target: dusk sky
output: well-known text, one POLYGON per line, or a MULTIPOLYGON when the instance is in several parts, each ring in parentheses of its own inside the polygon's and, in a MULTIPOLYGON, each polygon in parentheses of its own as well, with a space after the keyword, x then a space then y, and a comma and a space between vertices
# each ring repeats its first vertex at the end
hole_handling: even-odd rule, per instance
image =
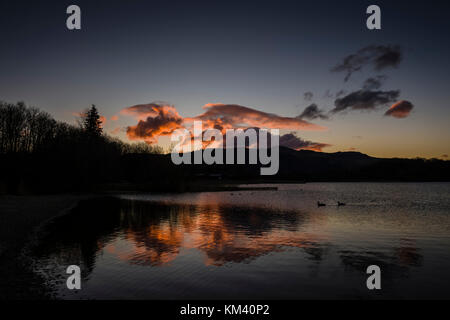
MULTIPOLYGON (((441 157, 450 154, 449 106, 450 90, 450 25, 448 1, 243 1, 39 1, 2 0, 0 4, 0 100, 11 102, 21 101, 49 112, 58 120, 75 123, 75 114, 94 104, 106 119, 104 131, 127 141, 140 113, 149 116, 141 109, 128 107, 156 103, 150 106, 173 106, 176 119, 194 118, 208 111, 215 116, 242 117, 243 122, 252 118, 252 125, 290 123, 281 129, 284 134, 293 132, 298 138, 321 145, 324 152, 356 150, 376 157, 441 157), (66 9, 71 3, 80 6, 82 13, 82 30, 71 31, 66 28, 66 9), (366 7, 372 4, 380 5, 382 15, 382 30, 366 29, 366 7), (325 130, 309 130, 320 126, 325 130)), ((166 147, 168 139, 167 135, 159 139, 159 144, 166 147)), ((154 124, 141 117, 147 127, 154 124)), ((212 120, 209 113, 199 118, 212 120)), ((228 125, 239 124, 234 118, 228 125)))

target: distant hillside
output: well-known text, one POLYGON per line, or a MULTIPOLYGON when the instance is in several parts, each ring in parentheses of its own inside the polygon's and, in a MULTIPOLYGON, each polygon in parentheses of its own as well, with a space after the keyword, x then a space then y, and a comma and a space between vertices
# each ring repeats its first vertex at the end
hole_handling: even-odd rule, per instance
POLYGON ((43 153, 0 155, 1 170, 0 181, 0 193, 46 193, 78 191, 85 192, 100 190, 122 190, 139 191, 191 191, 200 189, 199 182, 206 182, 220 185, 228 183, 289 182, 334 181, 450 181, 450 161, 417 159, 390 159, 374 158, 358 152, 348 152, 326 153, 310 151, 298 151, 281 147, 279 172, 272 176, 260 176, 260 165, 208 165, 204 164, 178 165, 173 164, 169 154, 139 154, 127 153, 122 155, 105 153, 101 150, 100 155, 87 157, 74 154, 56 153, 51 154, 43 153))
POLYGON ((406 159, 394 158, 390 159, 376 158, 357 152, 348 152, 326 153, 302 150, 298 151, 282 148, 280 151, 280 165, 279 176, 285 178, 290 176, 295 177, 302 177, 308 181, 335 181, 358 180, 404 181, 450 181, 450 162, 434 159, 430 160, 420 159, 406 159))
MULTIPOLYGON (((303 150, 297 151, 280 146, 280 164, 278 173, 273 176, 260 176, 260 165, 208 165, 204 164, 198 165, 173 165, 169 155, 126 155, 122 169, 126 170, 124 178, 132 176, 139 180, 152 180, 155 176, 161 178, 174 175, 188 179, 197 179, 202 178, 234 180, 253 180, 320 181, 450 181, 450 162, 436 159, 427 160, 423 159, 390 159, 376 158, 357 152, 348 152, 326 153, 303 150)), ((248 149, 245 157, 248 159, 248 149)))

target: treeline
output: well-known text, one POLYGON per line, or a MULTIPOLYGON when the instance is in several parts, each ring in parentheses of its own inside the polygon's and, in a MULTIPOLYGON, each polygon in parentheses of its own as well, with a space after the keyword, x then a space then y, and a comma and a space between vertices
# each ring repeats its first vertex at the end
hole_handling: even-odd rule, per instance
POLYGON ((0 102, 0 154, 17 153, 31 153, 49 149, 57 145, 61 146, 67 143, 72 143, 76 141, 84 143, 89 140, 95 139, 99 142, 111 145, 119 152, 123 154, 130 153, 163 153, 162 148, 144 143, 137 143, 131 144, 103 134, 99 115, 95 106, 81 114, 80 125, 76 126, 57 121, 49 114, 34 107, 27 107, 24 102, 12 103, 0 102))
POLYGON ((116 173, 120 168, 122 156, 126 154, 158 154, 164 152, 161 148, 148 145, 144 143, 130 144, 109 136, 102 132, 100 117, 95 106, 82 113, 77 126, 54 120, 50 114, 33 107, 27 107, 23 102, 15 103, 0 102, 0 193, 27 193, 82 190, 89 190, 96 184, 105 182, 117 177, 116 173))
POLYGON ((104 134, 98 111, 94 106, 82 113, 77 126, 57 121, 48 114, 37 109, 28 107, 23 103, 12 104, 0 103, 0 193, 13 193, 17 194, 36 193, 110 191, 194 191, 204 187, 203 182, 212 182, 215 186, 232 182, 249 183, 253 182, 288 181, 296 182, 325 181, 450 181, 450 162, 436 159, 385 159, 375 158, 356 152, 323 153, 303 150, 297 151, 280 146, 279 172, 273 176, 260 176, 260 165, 176 165, 171 162, 170 154, 163 154, 162 148, 150 146, 144 143, 130 144, 104 134))
POLYGON ((63 124, 56 121, 47 113, 31 107, 27 108, 23 102, 15 104, 0 102, 0 153, 33 152, 43 145, 62 130, 63 124))

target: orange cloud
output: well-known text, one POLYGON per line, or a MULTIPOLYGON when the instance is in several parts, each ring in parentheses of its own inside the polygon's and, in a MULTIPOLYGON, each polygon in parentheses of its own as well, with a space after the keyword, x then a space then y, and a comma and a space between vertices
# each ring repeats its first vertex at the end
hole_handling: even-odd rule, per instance
POLYGON ((142 140, 150 144, 156 143, 159 136, 163 136, 170 135, 175 130, 182 127, 181 126, 183 119, 173 106, 154 103, 144 105, 138 105, 127 108, 121 111, 122 114, 130 115, 136 117, 139 121, 137 125, 127 127, 127 135, 130 140, 142 140))
POLYGON ((139 120, 144 120, 150 117, 156 117, 160 115, 168 114, 172 113, 173 114, 178 114, 174 106, 167 104, 163 102, 153 102, 153 103, 137 105, 126 108, 120 111, 120 114, 132 116, 139 120))
POLYGON ((391 116, 397 118, 406 118, 414 107, 412 103, 408 101, 402 100, 394 104, 386 111, 385 116, 391 116))
POLYGON ((139 121, 137 125, 127 127, 127 135, 130 140, 142 140, 150 144, 156 143, 159 136, 166 136, 172 134, 176 129, 180 128, 184 125, 190 125, 194 121, 202 120, 203 130, 214 128, 219 130, 224 133, 227 129, 242 128, 256 128, 279 129, 304 130, 325 130, 326 128, 313 124, 298 118, 288 117, 284 117, 273 114, 260 111, 248 107, 232 104, 207 104, 202 108, 207 110, 198 116, 185 118, 181 117, 174 106, 163 103, 155 102, 154 103, 137 105, 123 109, 120 113, 124 115, 133 116, 139 121))
POLYGON ((111 121, 116 121, 120 118, 116 115, 113 115, 111 118, 111 121))
POLYGON ((252 127, 280 129, 303 130, 324 130, 325 128, 297 118, 289 117, 284 117, 273 114, 260 111, 244 106, 232 104, 221 104, 207 104, 202 108, 208 110, 204 113, 194 118, 189 118, 189 120, 200 120, 205 121, 214 127, 218 129, 231 127, 235 128, 239 127, 244 128, 252 127))

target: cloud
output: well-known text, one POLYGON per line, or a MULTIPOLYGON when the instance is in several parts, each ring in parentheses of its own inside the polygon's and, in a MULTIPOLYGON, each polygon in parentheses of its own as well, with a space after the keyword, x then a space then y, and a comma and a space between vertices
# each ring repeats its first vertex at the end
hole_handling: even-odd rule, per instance
POLYGON ((147 104, 142 104, 129 107, 125 108, 126 109, 121 110, 120 114, 131 116, 135 117, 136 119, 143 120, 149 117, 155 117, 159 115, 163 110, 170 111, 176 111, 176 109, 171 105, 165 102, 154 102, 147 104))
POLYGON ((121 111, 122 114, 131 115, 135 117, 139 120, 138 124, 134 126, 129 126, 127 129, 127 135, 130 140, 143 140, 149 144, 156 143, 159 136, 166 136, 172 134, 174 130, 182 127, 183 119, 178 113, 174 107, 170 105, 155 103, 146 104, 129 107, 121 111))
POLYGON ((380 88, 383 85, 387 78, 387 76, 383 75, 379 75, 375 77, 371 77, 364 81, 363 88, 365 90, 376 90, 380 88))
POLYGON ((305 92, 304 95, 304 100, 307 101, 311 101, 313 97, 313 93, 311 92, 305 92))
POLYGON ((444 154, 440 157, 444 158, 448 158, 449 157, 448 154, 444 154))
POLYGON ((331 113, 341 112, 348 109, 357 110, 374 110, 379 106, 394 102, 398 99, 400 92, 399 90, 383 91, 373 91, 361 89, 362 90, 355 91, 348 94, 342 98, 335 99, 335 108, 331 110, 331 113))
POLYGON ((310 141, 304 140, 298 137, 293 133, 289 133, 280 137, 280 138, 279 142, 280 146, 284 146, 295 150, 310 150, 314 151, 321 152, 323 148, 331 146, 330 144, 314 142, 310 141))
POLYGON ((410 113, 414 106, 411 102, 404 100, 400 100, 402 101, 397 102, 394 104, 386 111, 385 116, 391 116, 397 118, 403 118, 408 117, 410 113))
MULTIPOLYGON (((336 94, 335 107, 329 113, 336 113, 351 110, 373 110, 380 106, 391 104, 397 101, 400 94, 400 90, 380 90, 387 79, 387 75, 377 75, 366 79, 361 89, 349 93, 344 96, 342 91, 336 94)), ((397 46, 372 45, 363 48, 352 54, 345 57, 342 62, 330 70, 333 72, 346 72, 345 81, 347 81, 355 71, 359 71, 366 66, 372 66, 374 70, 379 71, 389 67, 398 67, 401 62, 403 57, 401 48, 397 46)), ((409 101, 399 101, 390 107, 384 116, 392 116, 398 118, 406 118, 414 107, 409 101)))
POLYGON ((305 110, 296 118, 303 119, 307 119, 311 120, 319 118, 322 119, 328 119, 328 116, 324 114, 322 110, 318 108, 319 107, 315 104, 312 104, 305 108, 305 110))
POLYGON ((202 108, 207 110, 202 114, 193 118, 186 118, 185 121, 202 120, 207 128, 215 128, 221 130, 231 128, 247 128, 251 127, 299 130, 324 130, 325 128, 308 122, 298 118, 284 117, 273 114, 260 111, 247 107, 234 104, 207 104, 202 108))
POLYGON ((111 120, 112 121, 117 121, 119 119, 118 115, 114 115, 110 118, 111 120))
POLYGON ((346 74, 344 80, 347 81, 355 71, 359 71, 364 67, 370 65, 377 71, 379 71, 391 67, 398 67, 403 57, 401 48, 398 46, 370 45, 359 50, 355 53, 349 55, 344 58, 343 61, 331 69, 332 72, 345 72, 346 74))
POLYGON ((298 118, 284 117, 273 114, 260 111, 247 107, 234 104, 207 104, 202 108, 207 111, 197 116, 184 118, 180 116, 174 106, 160 102, 154 102, 149 104, 142 104, 126 108, 121 111, 121 114, 135 117, 138 121, 138 125, 127 127, 127 135, 130 140, 143 140, 150 144, 156 143, 159 136, 166 136, 171 134, 177 129, 183 127, 190 128, 194 121, 202 121, 203 130, 210 128, 214 128, 220 130, 223 134, 228 129, 243 128, 241 129, 252 128, 283 129, 296 130, 324 130, 327 128, 313 124, 298 118))

